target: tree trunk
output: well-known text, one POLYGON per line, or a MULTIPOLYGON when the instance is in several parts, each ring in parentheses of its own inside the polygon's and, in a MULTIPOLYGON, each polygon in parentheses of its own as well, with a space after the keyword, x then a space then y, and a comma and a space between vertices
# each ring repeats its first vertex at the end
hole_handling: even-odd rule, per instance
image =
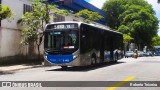
POLYGON ((38 60, 42 59, 41 58, 40 51, 40 45, 37 45, 38 53, 38 60))
POLYGON ((38 53, 38 60, 41 60, 40 47, 40 46, 42 42, 43 34, 42 37, 41 35, 37 41, 36 41, 38 53))
POLYGON ((35 51, 34 53, 35 49, 34 51, 35 46, 34 48, 34 42, 29 42, 29 55, 32 55, 30 56, 35 55, 35 51))

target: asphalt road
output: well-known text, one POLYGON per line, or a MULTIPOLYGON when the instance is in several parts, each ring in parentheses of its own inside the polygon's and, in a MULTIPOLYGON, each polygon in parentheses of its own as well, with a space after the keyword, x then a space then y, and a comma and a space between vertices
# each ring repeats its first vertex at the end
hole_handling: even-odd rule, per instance
MULTIPOLYGON (((138 87, 135 85, 142 85, 138 82, 135 84, 136 83, 132 83, 134 87, 126 86, 128 87, 120 87, 126 84, 130 85, 131 83, 129 82, 128 81, 146 81, 147 84, 147 81, 160 81, 160 64, 160 57, 139 57, 138 59, 130 58, 125 58, 121 60, 116 63, 106 63, 94 66, 82 67, 70 67, 66 69, 60 69, 62 68, 57 66, 47 67, 43 67, 33 68, 29 69, 10 72, 0 75, 0 81, 1 81, 74 81, 70 83, 68 84, 74 84, 70 86, 77 86, 77 82, 74 82, 75 81, 106 81, 104 82, 99 82, 102 83, 107 83, 107 81, 116 81, 110 86, 115 86, 115 88, 106 86, 98 86, 80 87, 85 84, 86 86, 88 85, 84 82, 78 82, 79 86, 79 87, 59 87, 61 86, 55 87, 41 87, 43 88, 37 87, 28 88, 22 87, 16 87, 12 88, 8 87, 4 87, 0 88, 0 90, 160 90, 160 86, 159 87, 138 87), (127 81, 124 83, 121 81, 127 81)), ((92 84, 94 83, 90 82, 88 82, 92 84)), ((160 85, 160 83, 160 82, 158 82, 159 84, 157 85, 160 85)), ((51 82, 47 82, 48 84, 51 82)), ((63 83, 65 82, 61 82, 59 83, 63 83)), ((156 82, 153 84, 157 84, 156 82)), ((96 83, 99 85, 98 82, 96 83)))

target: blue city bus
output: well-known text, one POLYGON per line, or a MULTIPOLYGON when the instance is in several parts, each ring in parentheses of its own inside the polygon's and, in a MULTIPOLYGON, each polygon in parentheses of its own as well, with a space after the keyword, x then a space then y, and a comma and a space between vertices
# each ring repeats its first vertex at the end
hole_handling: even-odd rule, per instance
POLYGON ((68 66, 82 66, 93 65, 98 63, 111 62, 109 61, 117 62, 117 60, 121 59, 123 56, 122 49, 123 51, 123 37, 122 33, 107 29, 94 25, 88 24, 81 22, 72 21, 68 22, 57 22, 46 25, 44 32, 44 60, 45 58, 44 64, 47 65, 55 65, 63 67, 61 68, 65 68, 68 66))

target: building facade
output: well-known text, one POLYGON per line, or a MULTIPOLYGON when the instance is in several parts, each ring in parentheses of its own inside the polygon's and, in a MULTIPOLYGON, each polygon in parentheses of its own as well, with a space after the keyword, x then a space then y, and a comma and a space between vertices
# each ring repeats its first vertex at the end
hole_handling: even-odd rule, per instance
MULTIPOLYGON (((3 64, 5 64, 17 62, 21 62, 33 59, 35 58, 37 51, 36 46, 34 43, 30 43, 30 44, 26 46, 22 46, 20 43, 21 39, 21 29, 22 29, 21 25, 17 24, 17 22, 25 12, 27 12, 31 10, 31 1, 33 0, 0 0, 0 4, 4 5, 9 6, 14 13, 14 18, 12 19, 5 19, 1 21, 0 32, 0 65, 3 64)), ((65 0, 69 2, 63 4, 63 3, 59 1, 64 1, 62 0, 49 0, 50 5, 51 4, 53 3, 58 5, 60 9, 61 8, 64 8, 76 12, 81 9, 87 9, 101 13, 101 15, 104 13, 97 8, 82 0, 65 0), (72 1, 71 3, 68 1, 72 1), (85 3, 84 5, 82 4, 85 3), (87 7, 88 6, 90 7, 87 7)), ((57 18, 55 19, 51 19, 50 22, 65 21, 82 21, 82 18, 77 18, 71 15, 69 16, 57 16, 57 18)), ((43 55, 43 44, 41 47, 41 52, 43 55)), ((100 21, 101 24, 105 24, 106 23, 102 21, 100 21)), ((97 24, 99 24, 98 22, 97 24)))
POLYGON ((56 4, 60 7, 57 8, 63 9, 72 10, 74 14, 75 13, 76 13, 81 10, 86 9, 91 10, 89 11, 97 12, 104 17, 105 18, 103 18, 100 20, 99 20, 95 22, 99 23, 103 25, 106 25, 106 16, 105 12, 96 7, 89 3, 83 0, 49 0, 49 3, 52 4, 56 4))
POLYGON ((16 59, 18 61, 19 61, 24 59, 24 55, 25 57, 28 53, 28 50, 29 46, 23 46, 20 44, 21 38, 21 30, 20 32, 21 26, 17 24, 17 22, 23 14, 25 10, 26 9, 28 9, 24 6, 29 5, 32 3, 28 0, 16 0, 12 1, 8 0, 1 0, 1 4, 5 6, 9 6, 14 13, 13 19, 5 19, 1 21, 0 34, 0 64, 10 63, 14 63, 16 59))

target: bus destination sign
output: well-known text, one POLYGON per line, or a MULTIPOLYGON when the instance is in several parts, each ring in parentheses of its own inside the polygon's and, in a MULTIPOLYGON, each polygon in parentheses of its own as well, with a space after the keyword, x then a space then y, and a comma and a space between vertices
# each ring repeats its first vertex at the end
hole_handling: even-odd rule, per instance
POLYGON ((77 28, 79 26, 76 24, 53 24, 48 26, 47 25, 47 29, 70 29, 77 28))

